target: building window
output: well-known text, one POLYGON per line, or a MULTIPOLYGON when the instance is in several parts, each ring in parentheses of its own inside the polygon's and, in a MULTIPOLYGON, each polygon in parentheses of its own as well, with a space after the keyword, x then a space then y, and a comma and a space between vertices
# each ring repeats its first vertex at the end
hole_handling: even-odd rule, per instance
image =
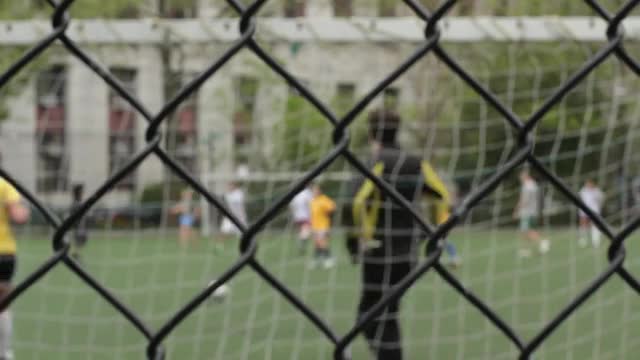
POLYGON ((356 88, 354 83, 340 83, 337 85, 336 92, 334 102, 337 113, 341 115, 345 115, 351 108, 354 104, 355 100, 355 92, 356 88))
POLYGON ((171 0, 163 2, 164 5, 159 9, 163 17, 168 18, 174 18, 178 19, 183 18, 192 18, 197 17, 198 9, 198 0, 171 0))
POLYGON ((389 87, 384 90, 383 95, 383 107, 388 110, 398 111, 398 109, 400 92, 398 88, 389 87))
POLYGON ((378 12, 379 16, 384 17, 391 17, 396 16, 396 8, 397 0, 378 0, 378 12))
POLYGON ((334 16, 339 17, 349 17, 353 15, 353 1, 351 0, 333 0, 333 2, 334 16))
MULTIPOLYGON (((167 136, 167 148, 174 158, 193 174, 197 172, 198 136, 197 92, 192 94, 178 106, 174 114, 168 122, 169 130, 167 136)), ((177 93, 188 82, 189 78, 184 74, 173 74, 171 80, 171 89, 173 93, 177 93)))
POLYGON ((36 0, 29 0, 31 1, 26 1, 22 2, 25 9, 29 9, 36 10, 39 12, 44 11, 51 9, 47 3, 42 1, 36 0))
POLYGON ((37 170, 36 185, 37 191, 43 192, 66 191, 68 184, 68 176, 69 164, 66 143, 65 127, 66 123, 65 97, 66 77, 66 69, 62 66, 55 66, 38 74, 36 85, 36 129, 35 133, 36 139, 37 162, 36 166, 37 170))
POLYGON ((472 16, 476 5, 474 1, 472 0, 464 0, 459 2, 456 9, 457 11, 456 15, 461 16, 472 16))
MULTIPOLYGON (((117 94, 114 90, 110 89, 109 94, 109 165, 108 169, 111 174, 123 167, 136 151, 136 127, 135 125, 136 113, 133 107, 124 99, 117 94)), ((122 68, 112 68, 111 72, 122 84, 127 91, 132 94, 136 95, 136 71, 132 69, 122 68)), ((117 189, 133 191, 135 188, 135 180, 136 176, 135 172, 132 172, 119 182, 117 186, 117 189)))
POLYGON ((258 87, 258 81, 254 78, 242 76, 236 79, 235 84, 235 95, 236 93, 235 110, 233 116, 233 125, 236 161, 243 163, 247 162, 251 143, 253 139, 252 126, 258 87))
POLYGON ((116 14, 115 15, 116 18, 123 19, 135 19, 140 18, 141 14, 141 13, 140 9, 138 5, 128 4, 127 4, 118 9, 116 14))
POLYGON ((304 0, 285 0, 284 11, 284 16, 289 18, 296 17, 301 17, 305 15, 306 1, 304 0))

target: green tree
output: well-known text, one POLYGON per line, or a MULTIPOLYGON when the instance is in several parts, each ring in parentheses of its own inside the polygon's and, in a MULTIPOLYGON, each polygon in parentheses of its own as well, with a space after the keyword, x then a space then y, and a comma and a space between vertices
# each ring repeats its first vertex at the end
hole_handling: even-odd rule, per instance
POLYGON ((330 144, 330 127, 326 119, 305 99, 297 94, 290 94, 287 104, 284 118, 278 130, 280 135, 277 143, 278 147, 275 152, 279 160, 276 164, 283 169, 306 169, 318 161, 320 157, 328 148, 330 144))
MULTIPOLYGON (((629 165, 620 163, 626 150, 624 140, 633 123, 632 118, 638 109, 630 96, 636 89, 628 70, 612 59, 601 65, 542 117, 534 132, 535 146, 534 153, 544 164, 573 188, 578 189, 586 176, 595 176, 601 186, 613 186, 618 179, 618 170, 629 165), (608 162, 618 164, 617 169, 606 168, 608 162)), ((450 171, 464 191, 494 174, 497 167, 504 164, 508 150, 515 147, 517 140, 514 130, 500 114, 445 66, 431 59, 426 59, 410 76, 420 99, 427 99, 423 103, 401 108, 411 130, 406 133, 417 149, 425 149, 436 165, 450 171)), ((600 48, 603 44, 573 43, 483 43, 470 46, 444 44, 447 51, 476 79, 495 94, 499 100, 523 120, 527 119, 600 48)), ((516 187, 517 177, 509 177, 504 184, 516 187)))

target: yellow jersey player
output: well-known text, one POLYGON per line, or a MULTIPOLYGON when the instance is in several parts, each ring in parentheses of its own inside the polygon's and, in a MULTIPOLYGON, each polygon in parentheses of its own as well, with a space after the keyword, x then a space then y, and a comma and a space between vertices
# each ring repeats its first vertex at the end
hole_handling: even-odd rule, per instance
MULTIPOLYGON (((11 290, 11 282, 14 274, 16 263, 16 243, 11 230, 11 222, 20 224, 26 222, 29 217, 29 209, 21 203, 21 197, 17 190, 8 182, 4 179, 0 177, 0 298, 4 298, 11 290)), ((13 355, 11 347, 12 327, 12 320, 9 310, 5 309, 0 315, 0 360, 13 359, 13 355)))
POLYGON ((315 249, 314 258, 311 263, 310 267, 315 268, 318 264, 322 263, 323 267, 327 269, 334 266, 335 262, 331 255, 329 243, 329 234, 331 227, 331 216, 336 208, 335 202, 329 197, 323 193, 319 185, 315 184, 312 189, 313 193, 313 197, 310 202, 311 224, 311 228, 313 235, 315 249))

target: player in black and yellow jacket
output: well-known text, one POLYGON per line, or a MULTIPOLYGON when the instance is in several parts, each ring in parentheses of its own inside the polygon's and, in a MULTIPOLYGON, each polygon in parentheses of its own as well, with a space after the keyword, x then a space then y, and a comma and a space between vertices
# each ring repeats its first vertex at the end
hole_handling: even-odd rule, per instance
MULTIPOLYGON (((361 177, 354 180, 352 201, 345 210, 345 223, 348 227, 347 246, 353 258, 362 262, 362 291, 358 312, 359 316, 365 313, 378 302, 387 290, 402 280, 411 270, 416 263, 418 256, 418 248, 426 236, 419 227, 409 211, 399 206, 382 191, 370 180, 361 177)), ((429 163, 400 149, 396 141, 396 135, 401 121, 398 115, 390 111, 378 110, 369 114, 369 136, 373 151, 371 167, 372 171, 394 187, 405 198, 416 205, 425 195, 429 198, 435 222, 439 224, 447 220, 449 213, 450 200, 448 191, 429 163)), ((402 360, 402 350, 400 330, 397 318, 400 304, 397 300, 389 304, 384 313, 368 325, 364 332, 370 347, 378 359, 391 360, 402 360)))

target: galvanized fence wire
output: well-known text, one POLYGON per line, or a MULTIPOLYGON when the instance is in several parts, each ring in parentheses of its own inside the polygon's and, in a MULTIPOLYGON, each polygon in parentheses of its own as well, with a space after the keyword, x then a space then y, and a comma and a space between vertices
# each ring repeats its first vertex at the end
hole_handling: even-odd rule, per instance
POLYGON ((600 215, 591 211, 566 184, 534 156, 532 133, 539 121, 573 89, 606 59, 614 56, 640 77, 640 65, 624 48, 624 30, 620 24, 638 4, 640 0, 630 0, 612 15, 595 0, 584 0, 607 24, 606 43, 568 79, 526 120, 518 116, 458 63, 440 44, 440 33, 438 24, 457 1, 447 0, 431 13, 415 0, 402 0, 425 23, 424 40, 406 60, 383 79, 343 117, 339 118, 309 89, 294 77, 254 40, 258 12, 268 0, 257 0, 247 6, 236 0, 226 1, 239 14, 240 36, 220 57, 183 88, 154 115, 107 70, 65 34, 71 21, 68 10, 75 0, 47 1, 52 8, 52 32, 25 53, 11 66, 0 75, 0 88, 4 86, 28 64, 53 45, 60 44, 88 67, 136 110, 148 123, 145 146, 128 160, 127 164, 113 174, 74 212, 64 219, 59 218, 13 176, 1 168, 0 175, 9 181, 43 215, 54 230, 52 240, 53 254, 0 302, 0 308, 6 308, 52 269, 62 264, 98 293, 148 339, 146 358, 152 360, 165 359, 163 340, 218 288, 245 269, 251 269, 310 321, 335 346, 334 359, 348 359, 346 349, 371 321, 383 312, 388 303, 401 297, 430 270, 434 271, 499 329, 512 343, 522 359, 529 359, 534 351, 576 310, 615 274, 640 295, 640 282, 624 266, 626 252, 623 244, 640 226, 640 216, 616 233, 600 215), (262 264, 256 257, 258 247, 256 236, 290 201, 293 197, 339 157, 344 158, 355 170, 369 179, 394 202, 410 211, 418 224, 429 236, 425 257, 405 279, 390 289, 371 310, 359 318, 350 331, 343 335, 336 334, 332 328, 262 264), (245 226, 226 208, 224 204, 162 148, 160 126, 177 107, 243 49, 251 51, 309 102, 334 127, 333 138, 334 147, 305 175, 290 185, 287 193, 270 206, 253 224, 245 226), (65 236, 81 217, 121 180, 153 154, 175 174, 188 183, 241 230, 238 259, 213 282, 199 292, 158 329, 152 329, 114 294, 98 281, 69 255, 70 246, 65 236), (607 255, 609 263, 605 270, 594 279, 530 340, 523 339, 484 301, 463 285, 459 279, 439 262, 445 236, 460 223, 479 201, 486 197, 515 169, 526 163, 535 169, 559 191, 584 212, 610 241, 607 255), (471 192, 453 212, 447 222, 435 228, 426 223, 417 210, 390 185, 376 175, 349 149, 349 127, 357 116, 388 86, 429 54, 435 56, 504 118, 519 138, 508 161, 492 176, 471 192))

